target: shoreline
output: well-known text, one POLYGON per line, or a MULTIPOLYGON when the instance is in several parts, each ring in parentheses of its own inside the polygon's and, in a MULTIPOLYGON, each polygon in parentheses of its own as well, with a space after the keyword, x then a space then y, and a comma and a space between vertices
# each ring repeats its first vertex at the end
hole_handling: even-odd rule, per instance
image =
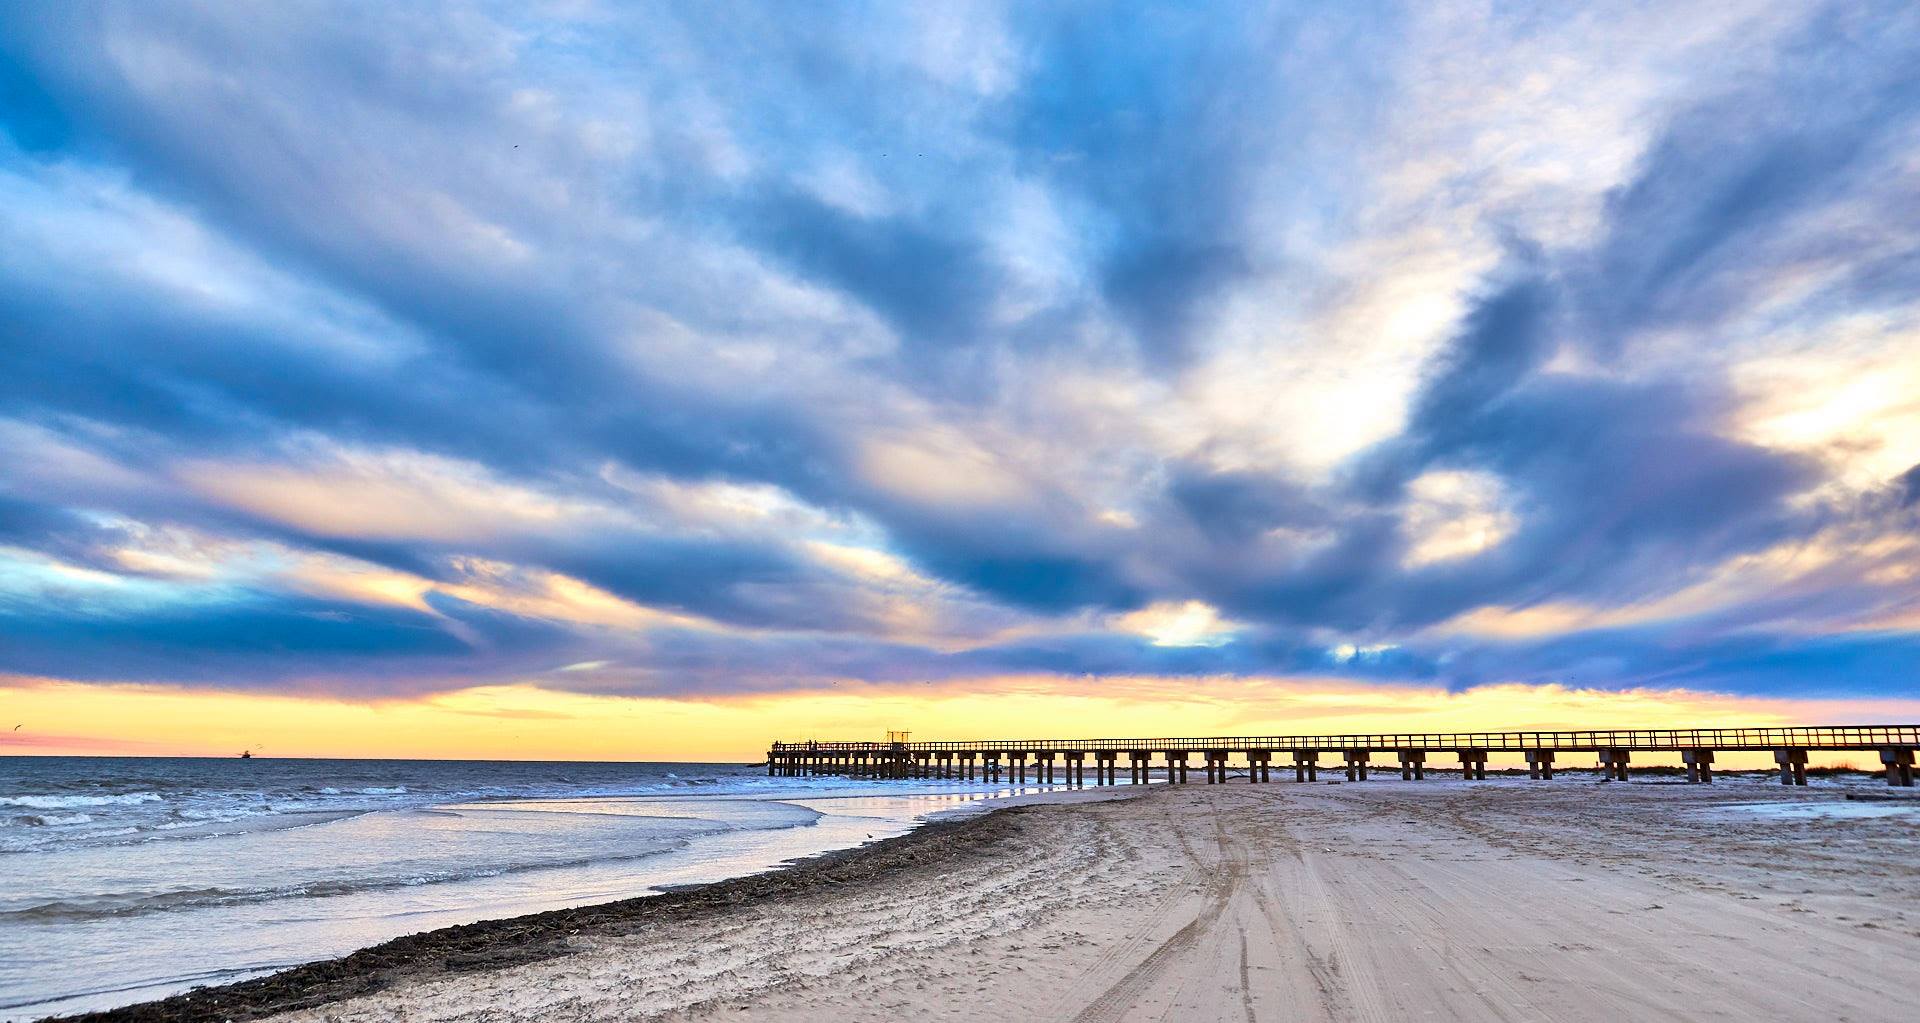
POLYGON ((433 930, 260 978, 63 1020, 154 1022, 275 1019, 275 1023, 377 1023, 403 1014, 422 1023, 586 1022, 616 1017, 698 1021, 743 1010, 768 1021, 879 1020, 954 1012, 1110 1023, 1176 1012, 1196 1018, 1487 1018, 1502 1006, 1564 1021, 1679 1015, 1711 999, 1753 1018, 1804 1018, 1818 1005, 1879 1019, 1919 971, 1919 805, 1897 810, 1870 779, 1804 789, 1775 787, 1763 773, 1706 787, 1670 783, 1608 784, 1590 776, 1543 784, 1524 780, 1101 787, 1016 797, 868 845, 814 855, 773 870, 662 894, 433 930), (1766 813, 1766 808, 1887 807, 1891 814, 1766 813))
POLYGON ((584 949, 579 940, 632 934, 654 923, 781 898, 818 887, 874 880, 887 873, 925 868, 931 860, 962 857, 1006 833, 1010 816, 1073 800, 1050 800, 1049 795, 1010 797, 985 810, 953 819, 929 821, 906 833, 856 847, 823 852, 755 873, 703 884, 678 885, 614 901, 436 928, 247 980, 198 988, 171 996, 107 1010, 33 1018, 39 1023, 197 1023, 204 1020, 245 1021, 324 1005, 383 990, 397 981, 480 972, 564 957, 584 949))

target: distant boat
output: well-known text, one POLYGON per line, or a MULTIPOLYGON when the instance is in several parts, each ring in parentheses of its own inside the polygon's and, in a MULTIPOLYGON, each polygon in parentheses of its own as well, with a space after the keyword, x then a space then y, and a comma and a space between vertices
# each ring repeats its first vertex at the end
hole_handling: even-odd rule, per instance
POLYGON ((238 756, 242 759, 251 759, 253 755, 250 750, 245 750, 238 756))

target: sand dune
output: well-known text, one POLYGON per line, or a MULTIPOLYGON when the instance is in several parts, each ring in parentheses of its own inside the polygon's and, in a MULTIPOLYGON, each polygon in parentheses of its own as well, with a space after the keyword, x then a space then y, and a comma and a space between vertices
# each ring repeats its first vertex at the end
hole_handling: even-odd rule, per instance
POLYGON ((1738 807, 1754 799, 1852 807, 1820 789, 1795 793, 1736 780, 1712 787, 1600 784, 1573 776, 1544 785, 1529 782, 1156 787, 1135 798, 1011 809, 927 841, 901 840, 856 871, 823 873, 776 894, 748 892, 629 930, 584 926, 567 938, 573 953, 487 972, 396 974, 387 990, 277 1017, 293 1021, 703 1019, 1361 1020, 1888 1019, 1909 1015, 1920 972, 1920 815, 1777 818, 1738 807))

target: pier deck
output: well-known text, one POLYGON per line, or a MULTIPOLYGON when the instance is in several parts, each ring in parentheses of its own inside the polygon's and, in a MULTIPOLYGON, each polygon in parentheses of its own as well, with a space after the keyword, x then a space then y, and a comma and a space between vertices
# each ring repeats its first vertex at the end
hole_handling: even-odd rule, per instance
POLYGON ((1025 782, 1030 761, 1040 782, 1053 782, 1055 761, 1063 763, 1069 783, 1084 783, 1086 760, 1094 760, 1097 784, 1117 784, 1118 763, 1124 754, 1132 782, 1144 782, 1158 757, 1170 782, 1186 782, 1189 756, 1200 754, 1208 783, 1225 782, 1230 760, 1241 759, 1251 782, 1269 782, 1274 755, 1285 754, 1299 782, 1317 780, 1320 755, 1339 755, 1349 780, 1367 780, 1373 753, 1395 754, 1403 780, 1424 779, 1428 754, 1439 753, 1456 757, 1466 778, 1484 780, 1488 753, 1522 753, 1533 779, 1552 779, 1557 753, 1592 753, 1609 776, 1625 781, 1633 752, 1679 752, 1691 782, 1711 783, 1716 752, 1772 751, 1783 784, 1804 785, 1809 751, 1877 752, 1890 786, 1912 787, 1915 751, 1920 748, 1920 724, 1730 728, 1404 733, 1258 737, 1029 739, 913 742, 774 742, 766 761, 770 775, 832 774, 892 778, 974 778, 977 764, 981 780, 1000 781, 1004 767, 1010 781, 1025 782))

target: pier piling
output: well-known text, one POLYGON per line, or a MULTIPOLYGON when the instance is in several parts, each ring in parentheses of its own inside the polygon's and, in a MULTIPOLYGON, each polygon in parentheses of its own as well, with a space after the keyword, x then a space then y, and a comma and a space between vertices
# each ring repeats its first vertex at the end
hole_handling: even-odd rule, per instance
POLYGON ((1914 787, 1914 773, 1915 751, 1913 747, 1885 747, 1880 750, 1880 759, 1885 769, 1887 784, 1893 787, 1914 787))
POLYGON ((1525 757, 1528 764, 1529 776, 1531 780, 1551 780, 1553 776, 1555 755, 1553 751, 1541 750, 1526 751, 1525 757))
POLYGON ((1682 758, 1687 770, 1687 779, 1690 784, 1710 784, 1713 780, 1712 771, 1716 753, 1710 749, 1691 749, 1682 751, 1682 758))
POLYGON ((1347 749, 1343 751, 1345 763, 1346 779, 1350 781, 1366 781, 1369 775, 1371 749, 1347 749))
POLYGON ((1403 749, 1398 751, 1401 776, 1402 780, 1424 780, 1424 762, 1426 758, 1426 750, 1403 749))
POLYGON ((1807 785, 1806 766, 1809 752, 1803 748, 1783 748, 1774 750, 1774 758, 1779 768, 1781 784, 1789 786, 1803 786, 1807 785))
POLYGON ((1604 777, 1623 782, 1628 780, 1629 750, 1614 748, 1612 749, 1602 749, 1598 751, 1599 761, 1604 777))
POLYGON ((1456 752, 1460 760, 1464 780, 1485 780, 1488 755, 1485 749, 1461 749, 1456 752))
POLYGON ((1315 750, 1297 750, 1294 755, 1294 768, 1296 775, 1296 782, 1302 782, 1317 781, 1317 766, 1319 751, 1315 750))

